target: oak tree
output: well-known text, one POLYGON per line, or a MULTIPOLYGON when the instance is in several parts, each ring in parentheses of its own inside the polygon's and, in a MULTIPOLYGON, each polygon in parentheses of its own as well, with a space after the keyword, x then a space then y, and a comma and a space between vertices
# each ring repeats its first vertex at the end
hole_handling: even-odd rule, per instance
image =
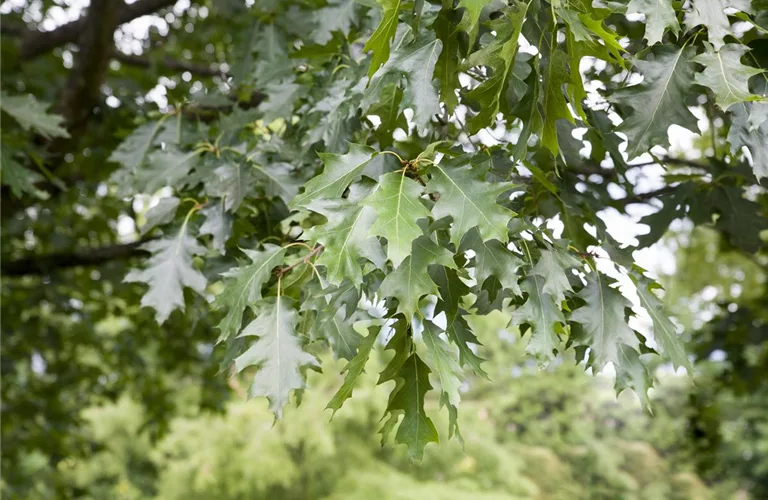
MULTIPOLYGON (((677 327, 661 306, 658 283, 633 261, 633 251, 656 243, 676 219, 719 230, 726 245, 751 256, 765 248, 766 196, 761 181, 768 176, 768 10, 762 0, 625 1, 497 0, 310 0, 195 2, 185 8, 163 0, 141 0, 131 3, 94 0, 80 18, 48 30, 49 7, 41 14, 25 8, 3 15, 2 173, 3 195, 3 406, 17 415, 12 438, 23 441, 35 433, 31 421, 64 422, 77 400, 135 390, 153 402, 162 415, 163 368, 203 379, 219 402, 226 376, 250 376, 249 397, 266 397, 278 419, 326 349, 347 362, 344 382, 327 407, 341 412, 374 348, 392 353, 378 383, 393 382, 380 433, 406 445, 414 460, 440 435, 423 404, 434 393, 451 420, 447 435, 459 435, 462 386, 469 371, 483 376, 482 337, 496 333, 473 330, 467 316, 509 310, 531 357, 544 367, 562 355, 595 372, 614 365, 617 391, 632 389, 649 408, 650 364, 663 360, 693 372, 677 327), (610 210, 631 214, 638 204, 659 208, 640 220, 650 228, 635 247, 618 244, 600 216, 610 210), (66 396, 47 413, 24 401, 25 393, 57 391, 66 396), (130 21, 153 12, 161 15, 147 38, 131 41, 130 21), (680 134, 698 141, 689 151, 674 146, 680 134), (650 327, 639 332, 633 316, 650 316, 650 327)), ((63 432, 38 446, 60 452, 72 438, 63 432)))

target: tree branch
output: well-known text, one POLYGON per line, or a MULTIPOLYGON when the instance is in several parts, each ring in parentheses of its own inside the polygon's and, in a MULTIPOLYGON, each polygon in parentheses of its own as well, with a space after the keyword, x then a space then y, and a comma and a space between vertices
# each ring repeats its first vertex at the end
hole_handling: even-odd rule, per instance
POLYGON ((8 25, 6 21, 5 23, 0 23, 0 34, 13 37, 22 37, 26 35, 30 31, 23 27, 17 26, 8 25))
POLYGON ((589 176, 590 175, 597 175, 602 177, 606 179, 610 179, 617 176, 617 171, 614 169, 603 168, 598 165, 584 165, 579 167, 573 166, 568 166, 565 170, 572 173, 576 174, 589 176))
POLYGON ((163 68, 175 71, 187 71, 193 74, 201 76, 220 76, 223 78, 227 78, 227 73, 221 70, 219 65, 210 65, 191 63, 193 62, 180 61, 166 56, 160 61, 156 62, 147 57, 132 55, 116 51, 113 55, 114 59, 122 63, 127 65, 145 68, 150 68, 156 64, 163 68))
MULTIPOLYGON (((20 54, 22 60, 31 60, 59 46, 77 41, 81 33, 87 25, 87 19, 84 17, 66 24, 50 32, 44 32, 29 30, 23 37, 20 54)), ((129 5, 123 4, 117 0, 111 0, 119 9, 118 24, 126 23, 145 15, 151 14, 160 9, 175 4, 177 0, 139 0, 129 5)))
POLYGON ((83 126, 89 117, 93 108, 99 100, 101 84, 107 72, 109 59, 114 51, 113 33, 118 22, 119 4, 113 0, 92 0, 87 12, 78 40, 79 49, 74 66, 69 75, 66 86, 61 95, 57 104, 57 109, 64 117, 70 131, 83 126))
MULTIPOLYGON (((628 164, 626 168, 640 168, 655 165, 660 165, 667 164, 679 166, 685 166, 700 169, 705 171, 709 169, 709 165, 692 160, 664 156, 655 160, 634 164, 628 164)), ((585 165, 577 167, 569 167, 565 170, 575 174, 586 175, 597 175, 607 179, 613 178, 617 176, 618 172, 614 169, 600 167, 599 165, 585 165)))
POLYGON ((612 204, 618 208, 622 208, 629 204, 644 203, 660 196, 674 192, 677 188, 677 186, 668 185, 653 191, 629 195, 627 197, 613 201, 612 204))
POLYGON ((11 261, 3 260, 0 270, 5 277, 12 276, 37 275, 47 274, 57 270, 75 267, 88 266, 96 266, 107 262, 125 259, 140 255, 146 252, 138 247, 155 238, 151 237, 125 244, 119 244, 71 252, 64 252, 41 255, 30 256, 11 261))

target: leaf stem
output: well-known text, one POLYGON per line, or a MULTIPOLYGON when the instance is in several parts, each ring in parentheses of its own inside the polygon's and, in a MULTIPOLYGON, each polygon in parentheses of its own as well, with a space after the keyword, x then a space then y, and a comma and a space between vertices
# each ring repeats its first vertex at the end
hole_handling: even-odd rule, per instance
POLYGON ((408 161, 404 160, 400 155, 392 151, 382 151, 377 154, 389 154, 395 156, 399 161, 402 165, 404 165, 408 163, 408 161))
POLYGON ((190 198, 186 198, 181 201, 193 201, 195 204, 187 213, 180 229, 178 237, 175 251, 175 255, 178 255, 181 247, 181 243, 184 237, 188 223, 192 215, 199 210, 204 207, 206 203, 200 204, 195 200, 190 198))

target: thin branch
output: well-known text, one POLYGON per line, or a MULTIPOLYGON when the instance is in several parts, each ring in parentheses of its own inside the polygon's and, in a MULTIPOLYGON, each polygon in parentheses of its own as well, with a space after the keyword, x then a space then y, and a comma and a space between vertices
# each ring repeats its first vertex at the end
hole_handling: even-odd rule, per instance
POLYGON ((113 58, 122 63, 127 65, 145 68, 150 68, 156 65, 161 68, 176 71, 187 71, 195 75, 211 77, 216 76, 227 77, 227 73, 221 69, 219 65, 208 65, 176 60, 167 56, 158 61, 154 61, 147 57, 132 55, 117 51, 113 54, 113 58))
POLYGON ((299 265, 308 263, 312 257, 316 255, 325 248, 323 245, 317 245, 311 252, 295 263, 276 270, 277 276, 282 276, 284 275, 299 265))
POLYGON ((614 200, 611 204, 619 208, 622 208, 629 204, 646 203, 651 200, 660 196, 674 192, 677 188, 677 186, 668 185, 653 191, 629 195, 623 199, 614 200))
POLYGON ((584 165, 579 167, 573 166, 568 166, 565 170, 572 173, 576 174, 585 175, 597 175, 604 178, 608 179, 613 178, 617 176, 617 171, 613 169, 604 168, 596 165, 584 165))
MULTIPOLYGON (((23 36, 20 55, 22 60, 30 60, 48 52, 54 48, 69 43, 76 42, 88 23, 84 16, 74 21, 63 25, 50 32, 44 32, 29 30, 23 36)), ((124 24, 142 16, 151 14, 158 10, 175 4, 177 0, 139 0, 129 5, 119 5, 120 10, 117 24, 124 24)), ((111 0, 116 4, 119 0, 111 0)))
POLYGON ((146 253, 140 247, 145 243, 156 238, 148 237, 131 243, 111 245, 103 247, 92 248, 70 252, 61 252, 44 255, 36 255, 10 261, 4 258, 0 269, 4 277, 13 276, 38 275, 48 274, 54 271, 69 268, 87 266, 97 266, 108 262, 126 259, 146 253))
POLYGON ((665 156, 658 159, 646 162, 628 165, 629 168, 637 168, 661 164, 668 164, 680 166, 685 166, 705 170, 710 170, 710 165, 692 160, 681 158, 669 157, 665 156))
MULTIPOLYGON (((646 162, 627 165, 628 168, 639 168, 656 165, 671 164, 671 165, 684 166, 705 170, 709 170, 709 165, 695 161, 682 158, 666 157, 666 156, 658 159, 646 162)), ((615 178, 618 174, 617 169, 605 168, 596 165, 585 165, 581 166, 569 166, 565 171, 581 175, 597 175, 607 179, 615 178)))
POLYGON ((459 125, 461 129, 465 134, 467 137, 467 139, 470 144, 476 152, 480 149, 472 140, 471 135, 468 131, 466 127, 464 122, 460 119, 459 118, 457 114, 454 114, 454 118, 459 125))

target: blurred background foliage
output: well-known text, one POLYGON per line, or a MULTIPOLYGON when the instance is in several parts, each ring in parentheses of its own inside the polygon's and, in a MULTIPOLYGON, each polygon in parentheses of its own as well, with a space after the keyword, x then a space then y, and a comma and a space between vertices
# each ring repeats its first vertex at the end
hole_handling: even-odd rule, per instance
MULTIPOLYGON (((283 421, 275 423, 265 401, 244 402, 245 387, 232 378, 223 411, 205 410, 202 385, 188 378, 167 375, 168 403, 176 412, 159 440, 149 431, 153 417, 128 394, 111 403, 83 408, 80 438, 88 449, 50 466, 49 458, 36 451, 21 455, 17 472, 25 478, 23 497, 52 498, 63 493, 79 498, 250 499, 362 498, 395 499, 731 499, 765 498, 768 473, 768 400, 765 388, 743 393, 729 383, 742 372, 720 356, 701 363, 694 383, 659 366, 659 386, 653 391, 654 415, 644 412, 632 392, 615 397, 609 373, 592 377, 568 359, 544 371, 526 359, 518 333, 503 329, 508 320, 498 311, 486 317, 472 317, 489 360, 485 366, 493 382, 470 378, 463 393, 462 444, 455 440, 429 447, 423 463, 411 464, 403 447, 380 446, 376 434, 389 387, 375 385, 377 368, 384 365, 387 355, 379 351, 353 397, 333 418, 324 406, 341 382, 342 363, 330 361, 325 374, 312 373, 300 406, 290 406, 283 421)), ((717 305, 701 298, 694 282, 678 283, 670 279, 668 296, 677 308, 696 302, 695 318, 717 305)), ((715 262, 735 271, 703 286, 729 286, 742 280, 743 264, 715 254, 715 262)), ((694 248, 705 253, 709 236, 692 233, 685 238, 698 243, 680 251, 679 276, 684 276, 694 248)), ((434 398, 427 403, 439 426, 447 427, 434 398)), ((695 349, 707 350, 707 333, 700 333, 691 342, 695 349)))

